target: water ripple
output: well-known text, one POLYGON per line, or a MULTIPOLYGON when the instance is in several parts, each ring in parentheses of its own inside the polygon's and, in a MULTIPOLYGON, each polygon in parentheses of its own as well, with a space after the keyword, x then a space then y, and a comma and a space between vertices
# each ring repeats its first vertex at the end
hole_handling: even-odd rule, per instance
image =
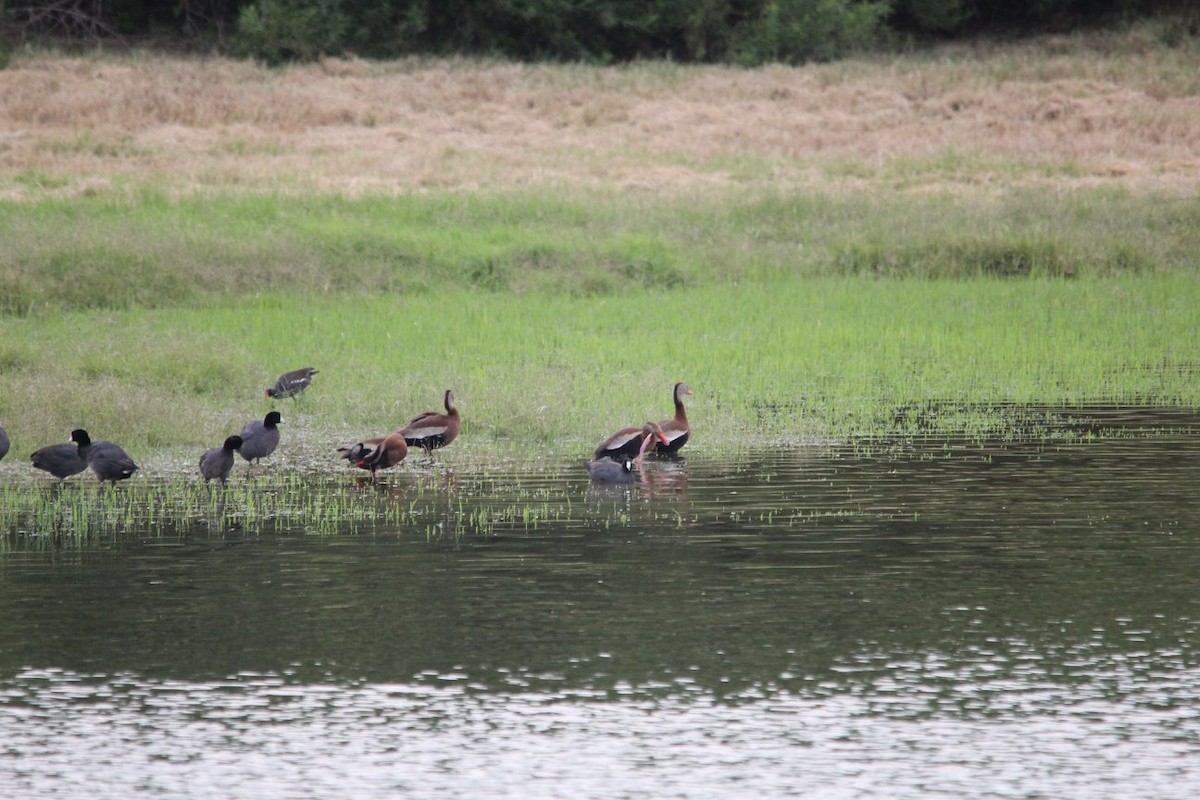
POLYGON ((699 691, 643 692, 627 686, 612 692, 577 691, 492 693, 473 690, 463 675, 439 675, 441 684, 290 684, 285 676, 245 674, 217 682, 148 681, 133 675, 102 677, 32 669, 5 683, 0 728, 8 767, 0 781, 8 796, 72 798, 145 795, 297 798, 407 796, 561 797, 564 792, 600 798, 643 796, 905 797, 964 796, 1089 798, 1128 795, 1181 798, 1193 796, 1200 777, 1200 722, 1194 713, 1199 676, 1191 666, 1151 692, 1114 703, 1105 686, 1140 682, 1131 664, 1092 669, 1086 681, 1065 683, 1034 674, 993 680, 951 668, 949 659, 932 654, 919 662, 883 660, 864 654, 864 666, 888 675, 868 692, 767 690, 731 703, 699 691), (918 727, 911 713, 918 708, 925 717, 918 727))

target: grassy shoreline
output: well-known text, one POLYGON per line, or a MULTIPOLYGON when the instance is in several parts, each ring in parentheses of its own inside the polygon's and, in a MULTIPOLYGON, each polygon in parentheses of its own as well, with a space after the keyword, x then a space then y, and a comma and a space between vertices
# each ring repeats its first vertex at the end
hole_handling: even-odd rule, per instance
POLYGON ((670 416, 670 388, 675 380, 687 380, 696 392, 688 408, 698 447, 719 450, 753 442, 797 445, 829 438, 912 434, 911 409, 941 405, 958 410, 933 423, 932 432, 1005 438, 1008 421, 988 408, 1026 404, 1068 407, 1096 402, 1200 408, 1195 308, 1200 307, 1200 278, 1189 273, 1078 279, 911 281, 866 278, 811 278, 736 286, 720 285, 598 297, 472 292, 421 295, 277 294, 202 308, 68 313, 2 321, 0 413, 16 446, 0 468, 8 473, 36 447, 63 439, 77 425, 125 445, 149 473, 173 471, 271 407, 261 391, 282 370, 313 363, 322 371, 303 401, 278 403, 285 420, 284 459, 316 470, 338 466, 329 454, 344 439, 384 433, 437 403, 444 388, 454 387, 464 416, 464 433, 453 449, 484 460, 530 451, 581 455, 617 427, 670 416))

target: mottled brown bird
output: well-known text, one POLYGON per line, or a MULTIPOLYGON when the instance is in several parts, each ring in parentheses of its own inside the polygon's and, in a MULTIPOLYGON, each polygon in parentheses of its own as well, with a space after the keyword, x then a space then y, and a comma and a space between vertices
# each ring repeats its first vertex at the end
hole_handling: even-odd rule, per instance
POLYGON ((311 385, 312 379, 319 372, 311 366, 284 373, 278 378, 273 387, 264 390, 264 396, 275 399, 295 398, 311 385))

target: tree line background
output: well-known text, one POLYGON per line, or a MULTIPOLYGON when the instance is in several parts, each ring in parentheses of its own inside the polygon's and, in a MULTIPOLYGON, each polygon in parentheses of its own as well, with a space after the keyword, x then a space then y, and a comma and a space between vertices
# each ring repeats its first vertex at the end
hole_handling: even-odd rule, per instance
POLYGON ((834 59, 853 51, 938 39, 1060 31, 1165 14, 1180 14, 1182 27, 1194 36, 1200 23, 1196 0, 157 0, 0 0, 0 28, 7 43, 50 40, 58 44, 136 43, 167 48, 199 48, 276 63, 340 55, 387 58, 418 54, 488 56, 527 61, 544 60, 610 63, 643 58, 668 58, 681 62, 753 65, 770 62, 799 63, 834 59))

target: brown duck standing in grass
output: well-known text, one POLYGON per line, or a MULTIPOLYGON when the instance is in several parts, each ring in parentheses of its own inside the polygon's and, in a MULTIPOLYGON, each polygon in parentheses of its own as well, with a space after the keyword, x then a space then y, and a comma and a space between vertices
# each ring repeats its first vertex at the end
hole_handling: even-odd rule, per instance
POLYGON ((694 394, 685 382, 677 382, 673 390, 673 397, 675 412, 673 418, 658 423, 667 442, 657 448, 656 452, 668 455, 675 455, 685 445, 688 440, 690 432, 686 411, 683 401, 683 396, 694 394))
POLYGON ((657 445, 667 445, 667 440, 658 423, 648 422, 641 427, 627 427, 621 429, 600 443, 593 455, 593 460, 606 459, 617 461, 640 458, 644 453, 653 451, 657 445))
POLYGON ((409 447, 421 448, 427 453, 450 444, 460 432, 460 415, 455 405, 453 391, 447 388, 444 395, 444 405, 447 412, 426 411, 416 416, 403 428, 398 433, 402 436, 409 447))
POLYGON ((319 371, 312 367, 306 367, 287 372, 279 376, 273 387, 264 390, 264 396, 274 399, 295 398, 311 385, 312 379, 319 371))
POLYGON ((369 438, 350 446, 338 448, 337 452, 354 466, 371 471, 373 481, 378 480, 377 471, 389 468, 402 462, 407 457, 408 445, 399 431, 386 436, 369 438))

